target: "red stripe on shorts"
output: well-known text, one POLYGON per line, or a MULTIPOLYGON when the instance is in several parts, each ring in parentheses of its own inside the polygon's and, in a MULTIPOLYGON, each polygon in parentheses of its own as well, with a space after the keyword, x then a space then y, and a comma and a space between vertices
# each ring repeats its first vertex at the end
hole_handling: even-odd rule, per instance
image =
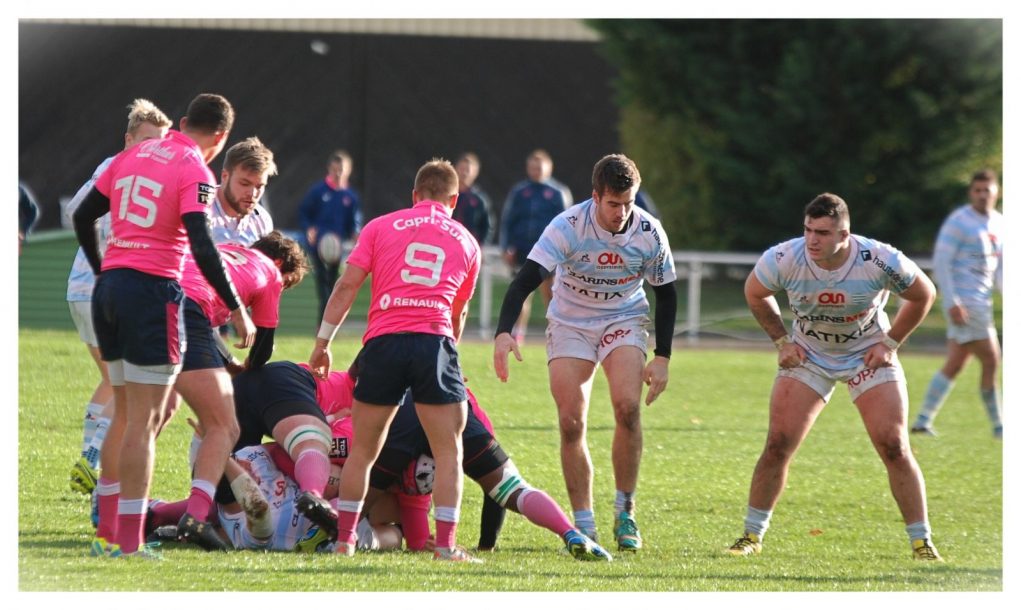
POLYGON ((181 355, 179 329, 179 324, 180 306, 174 303, 166 303, 167 339, 167 352, 169 359, 169 363, 175 365, 181 363, 181 355))

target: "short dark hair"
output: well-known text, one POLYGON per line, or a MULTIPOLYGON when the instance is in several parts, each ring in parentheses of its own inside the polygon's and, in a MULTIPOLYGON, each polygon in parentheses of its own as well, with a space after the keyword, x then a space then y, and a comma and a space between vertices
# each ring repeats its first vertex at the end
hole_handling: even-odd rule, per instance
POLYGON ((307 260, 301 245, 295 240, 288 238, 278 231, 273 231, 252 244, 250 248, 261 252, 273 260, 281 262, 279 269, 282 274, 292 273, 292 281, 284 288, 291 288, 300 283, 309 268, 307 260))
POLYGON ((989 182, 998 183, 998 175, 994 170, 987 168, 974 173, 969 184, 970 185, 976 182, 989 182))
POLYGON ((277 169, 272 151, 261 142, 258 137, 253 136, 236 143, 227 150, 223 166, 224 170, 231 172, 239 166, 243 169, 258 173, 266 173, 271 176, 277 175, 277 169))
POLYGON ((826 217, 832 218, 839 223, 850 227, 850 218, 848 206, 842 198, 832 193, 822 193, 814 198, 804 209, 804 216, 815 219, 826 217))
POLYGON ((188 106, 187 115, 187 128, 209 134, 221 132, 229 132, 233 125, 235 116, 233 107, 226 98, 218 94, 202 93, 195 97, 188 106))
POLYGON ((459 192, 459 178, 452 164, 447 160, 439 158, 434 158, 422 166, 416 174, 414 189, 421 198, 442 202, 446 201, 452 196, 459 192))
POLYGON ((635 163, 623 154, 611 154, 603 157, 594 166, 592 177, 592 185, 595 192, 601 195, 608 190, 617 193, 624 192, 641 183, 640 173, 635 163))

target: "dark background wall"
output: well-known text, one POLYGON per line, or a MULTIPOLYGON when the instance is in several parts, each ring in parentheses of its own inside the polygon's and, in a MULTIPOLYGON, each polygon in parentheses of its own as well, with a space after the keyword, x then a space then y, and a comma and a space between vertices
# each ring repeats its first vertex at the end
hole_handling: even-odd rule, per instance
MULTIPOLYGON (((206 91, 224 94, 234 104, 238 116, 229 143, 257 134, 275 153, 280 174, 270 182, 266 198, 279 227, 297 227, 297 205, 309 185, 324 175, 327 155, 335 148, 347 148, 356 159, 352 185, 362 193, 367 219, 409 204, 415 170, 433 155, 452 158, 465 149, 475 150, 482 159, 481 184, 499 210, 508 189, 524 176, 525 155, 535 147, 547 148, 555 160, 555 176, 569 185, 579 202, 589 197, 591 166, 601 155, 619 150, 618 119, 610 85, 615 73, 596 52, 596 43, 466 38, 123 27, 22 23, 19 27, 19 177, 34 190, 44 211, 38 229, 59 226, 58 198, 72 195, 102 159, 122 149, 128 103, 137 96, 151 99, 177 123, 193 95, 206 91), (325 55, 313 52, 309 43, 318 39, 330 47, 325 55)), ((210 165, 219 177, 222 154, 210 165)))

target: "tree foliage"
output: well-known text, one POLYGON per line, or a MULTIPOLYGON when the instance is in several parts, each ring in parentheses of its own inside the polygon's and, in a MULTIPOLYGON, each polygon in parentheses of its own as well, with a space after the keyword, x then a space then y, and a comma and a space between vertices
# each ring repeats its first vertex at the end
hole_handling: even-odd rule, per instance
POLYGON ((674 248, 759 250, 801 232, 800 209, 818 193, 829 191, 846 198, 852 212, 852 231, 891 242, 905 251, 927 253, 945 213, 964 200, 967 181, 973 171, 985 166, 1000 167, 1002 155, 1002 20, 604 20, 591 23, 603 36, 603 53, 620 70, 615 85, 622 111, 621 142, 642 168, 644 185, 656 197, 674 248))

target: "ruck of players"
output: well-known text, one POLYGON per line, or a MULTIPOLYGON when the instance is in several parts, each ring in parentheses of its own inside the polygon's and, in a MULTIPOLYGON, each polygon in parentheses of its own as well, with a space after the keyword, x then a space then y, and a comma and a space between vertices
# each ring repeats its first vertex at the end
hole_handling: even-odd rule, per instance
MULTIPOLYGON (((100 165, 67 206, 80 246, 67 285, 71 315, 101 379, 85 408, 81 454, 71 471, 71 488, 93 497, 95 534, 87 551, 98 558, 164 560, 161 546, 175 540, 213 552, 244 550, 331 552, 339 563, 356 554, 386 551, 430 552, 436 561, 476 564, 495 547, 508 509, 551 535, 549 549, 586 562, 640 557, 659 541, 643 538, 639 476, 645 454, 642 421, 676 405, 669 382, 678 303, 672 245, 657 216, 641 205, 642 176, 635 162, 623 154, 601 155, 593 165, 590 196, 578 203, 552 176, 552 159, 541 149, 528 156, 528 179, 514 187, 503 210, 500 241, 512 279, 503 300, 493 340, 493 369, 498 380, 514 386, 516 369, 541 366, 521 351, 532 293, 539 289, 546 306, 546 370, 556 417, 564 488, 553 493, 531 485, 525 475, 538 464, 516 463, 498 440, 500 412, 514 408, 473 392, 466 381, 490 372, 467 370, 458 354, 492 222, 488 197, 473 185, 480 159, 467 152, 454 164, 438 157, 423 161, 402 208, 362 223, 358 194, 350 189, 351 155, 339 149, 329 156, 327 178, 308 192, 301 205, 303 244, 280 233, 260 200, 277 168, 272 151, 253 134, 233 134, 234 108, 223 95, 197 95, 176 125, 148 99, 131 102, 123 148, 100 165), (281 296, 314 269, 320 305, 306 363, 273 359, 281 296), (150 495, 158 434, 186 419, 193 429, 188 497, 156 500, 150 495), (342 354, 333 343, 363 291, 371 303, 358 352, 342 354), (479 538, 473 545, 459 529, 465 475, 484 493, 479 538), (608 453, 612 465, 613 497, 596 497, 591 450, 608 453), (613 416, 612 443, 589 449, 589 410, 604 410, 613 416), (591 390, 600 368, 608 391, 591 390), (218 174, 209 166, 226 150, 218 174), (185 402, 190 414, 175 417, 185 402)), ((997 175, 987 170, 975 174, 966 204, 947 219, 937 241, 936 271, 948 325, 948 360, 932 379, 919 417, 908 425, 907 380, 897 354, 936 302, 936 285, 896 247, 852 232, 851 205, 835 193, 810 194, 784 211, 803 232, 766 250, 744 282, 745 304, 777 351, 775 382, 754 401, 768 411, 769 429, 750 479, 747 506, 734 508, 736 541, 721 541, 717 553, 738 558, 767 553, 766 534, 788 478, 789 465, 838 385, 845 386, 886 474, 906 534, 905 558, 941 562, 929 520, 925 479, 911 451, 910 433, 936 435, 933 421, 958 372, 972 354, 983 364, 979 393, 996 439, 1003 436, 996 377, 999 354, 990 296, 1001 272, 1002 234, 997 175), (776 298, 779 292, 791 303, 787 323, 776 298), (891 294, 900 306, 887 315, 891 294)))

